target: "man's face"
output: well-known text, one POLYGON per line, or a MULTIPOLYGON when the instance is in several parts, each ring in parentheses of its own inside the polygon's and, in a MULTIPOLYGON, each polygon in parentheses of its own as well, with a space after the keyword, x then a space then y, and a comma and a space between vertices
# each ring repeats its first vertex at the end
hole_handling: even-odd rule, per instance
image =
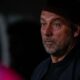
POLYGON ((56 53, 59 54, 57 52, 65 50, 71 43, 73 41, 74 35, 72 32, 72 31, 68 22, 62 17, 54 13, 53 13, 46 11, 42 11, 41 14, 41 22, 40 20, 41 24, 41 33, 43 44, 45 48, 46 51, 50 54, 51 54, 55 55, 56 53))

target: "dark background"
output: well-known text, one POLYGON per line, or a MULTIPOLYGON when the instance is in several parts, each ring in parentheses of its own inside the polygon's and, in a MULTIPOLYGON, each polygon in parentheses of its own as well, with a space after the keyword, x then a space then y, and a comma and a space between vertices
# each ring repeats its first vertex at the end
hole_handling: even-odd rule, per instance
POLYGON ((28 22, 23 21, 16 23, 12 25, 13 24, 9 25, 8 29, 8 33, 10 37, 10 51, 11 55, 10 53, 11 57, 11 67, 16 69, 17 73, 18 72, 28 79, 30 79, 31 75, 33 71, 40 62, 48 57, 48 55, 45 51, 42 44, 41 40, 40 29, 40 25, 36 23, 32 22, 28 22))
POLYGON ((28 18, 28 17, 33 18, 31 19, 37 19, 40 12, 40 10, 43 5, 45 1, 46 0, 0 0, 0 12, 6 15, 6 14, 10 15, 8 14, 12 15, 10 14, 16 14, 24 16, 28 18), (37 18, 35 18, 35 17, 36 17, 37 18))
MULTIPOLYGON (((10 15, 18 15, 23 17, 23 19, 19 21, 13 22, 15 23, 9 23, 8 21, 7 31, 7 35, 8 33, 10 48, 9 46, 10 54, 10 58, 11 60, 10 67, 15 69, 18 73, 22 74, 22 76, 23 76, 28 80, 30 80, 31 75, 33 71, 39 63, 48 57, 50 55, 46 54, 46 53, 43 47, 41 39, 40 30, 39 17, 41 6, 43 6, 44 1, 42 0, 4 0, 0 1, 0 13, 7 17, 10 15)), ((6 20, 7 22, 7 19, 6 20)))

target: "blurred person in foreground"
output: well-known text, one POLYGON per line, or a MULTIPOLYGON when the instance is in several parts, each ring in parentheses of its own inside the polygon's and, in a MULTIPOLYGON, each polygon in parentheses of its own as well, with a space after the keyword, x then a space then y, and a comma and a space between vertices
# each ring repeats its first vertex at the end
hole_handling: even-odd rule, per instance
POLYGON ((80 5, 80 1, 76 0, 48 0, 43 8, 42 8, 40 17, 41 29, 41 35, 43 44, 45 49, 48 54, 50 54, 50 57, 42 62, 34 71, 31 77, 31 80, 80 80, 80 47, 79 34, 80 26, 79 28, 80 18, 80 10, 79 12, 80 5))
POLYGON ((0 80, 24 80, 22 76, 23 75, 18 74, 14 69, 3 66, 5 65, 0 64, 0 80))

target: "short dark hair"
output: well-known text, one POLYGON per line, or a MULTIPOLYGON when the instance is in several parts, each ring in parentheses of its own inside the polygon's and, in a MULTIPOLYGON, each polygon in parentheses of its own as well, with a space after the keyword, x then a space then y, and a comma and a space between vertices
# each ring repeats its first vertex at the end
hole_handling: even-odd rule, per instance
POLYGON ((80 20, 79 22, 80 16, 80 10, 79 12, 80 4, 80 0, 46 0, 46 1, 42 9, 43 10, 44 10, 56 13, 57 14, 62 16, 67 19, 71 21, 75 24, 80 24, 80 20))

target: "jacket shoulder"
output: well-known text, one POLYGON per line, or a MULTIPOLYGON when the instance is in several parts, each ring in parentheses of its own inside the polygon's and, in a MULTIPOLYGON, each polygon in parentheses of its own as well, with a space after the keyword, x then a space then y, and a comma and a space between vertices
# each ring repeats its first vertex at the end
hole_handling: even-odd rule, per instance
POLYGON ((45 69, 47 69, 50 62, 50 58, 47 58, 47 59, 43 61, 37 66, 33 72, 32 77, 31 75, 31 80, 38 80, 36 78, 42 73, 43 73, 45 69))

